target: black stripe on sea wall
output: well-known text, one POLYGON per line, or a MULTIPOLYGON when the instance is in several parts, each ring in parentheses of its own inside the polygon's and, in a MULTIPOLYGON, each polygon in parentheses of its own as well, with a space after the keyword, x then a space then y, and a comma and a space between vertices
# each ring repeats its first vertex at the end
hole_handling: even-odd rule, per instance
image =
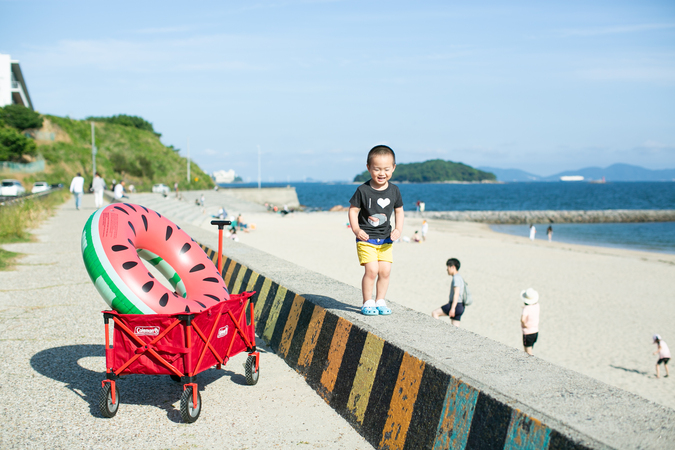
POLYGON ((313 314, 314 313, 315 305, 305 299, 296 327, 286 358, 287 364, 298 371, 298 359, 303 346, 307 330, 313 314))
POLYGON ((235 263, 235 265, 231 275, 228 281, 228 289, 231 293, 232 292, 234 287, 240 270, 241 270, 242 266, 240 263, 235 263))
POLYGON ((264 305, 262 310, 260 313, 260 317, 257 324, 256 330, 259 336, 263 335, 267 322, 268 317, 278 290, 279 286, 276 282, 271 282, 268 292, 264 301, 264 305))
MULTIPOLYGON (((251 290, 257 293, 251 297, 251 300, 255 306, 259 300, 258 300, 261 293, 262 287, 266 279, 262 276, 258 276, 258 277, 252 289, 251 290)), ((255 317, 256 323, 261 321, 258 317, 255 317)))
POLYGON ((438 427, 444 404, 445 395, 452 377, 448 374, 426 363, 424 370, 417 398, 414 406, 410 424, 406 438, 404 450, 412 450, 432 448, 435 441, 438 427))
POLYGON ((224 277, 228 270, 230 265, 234 263, 230 258, 224 258, 223 261, 222 276, 224 277))
POLYGON ((548 450, 590 450, 590 447, 575 443, 555 430, 551 430, 549 443, 548 450))
POLYGON ((253 272, 251 269, 246 268, 246 271, 243 276, 241 285, 240 286, 240 291, 245 292, 253 272))
POLYGON ((287 290, 282 302, 275 325, 274 330, 270 338, 269 345, 272 350, 277 353, 286 323, 296 294, 288 290, 287 290))
POLYGON ((500 402, 481 391, 479 392, 466 445, 466 449, 471 450, 499 450, 504 448, 509 425, 511 420, 512 410, 510 407, 500 402))
POLYGON ((328 354, 339 316, 327 311, 326 312, 322 327, 313 352, 313 357, 310 365, 307 369, 306 379, 308 384, 318 391, 321 387, 320 383, 323 372, 326 367, 328 354))
POLYGON ((387 420, 389 410, 392 396, 397 380, 404 353, 402 350, 385 341, 379 362, 371 392, 363 423, 362 434, 374 447, 378 448, 382 437, 382 433, 387 420))
POLYGON ((367 336, 367 332, 354 325, 350 328, 350 332, 336 380, 330 404, 339 414, 353 422, 353 415, 347 411, 347 403, 349 399, 365 342, 367 336))

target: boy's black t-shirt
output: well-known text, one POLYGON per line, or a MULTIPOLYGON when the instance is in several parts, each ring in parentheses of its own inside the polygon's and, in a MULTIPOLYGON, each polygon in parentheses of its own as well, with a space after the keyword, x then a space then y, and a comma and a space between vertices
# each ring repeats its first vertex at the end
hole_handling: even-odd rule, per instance
POLYGON ((395 208, 402 207, 403 203, 399 188, 395 185, 389 182, 387 188, 381 191, 376 190, 371 187, 369 180, 358 187, 356 191, 350 200, 350 205, 359 208, 358 222, 361 229, 367 233, 370 239, 386 239, 390 238, 392 228, 390 219, 395 208))

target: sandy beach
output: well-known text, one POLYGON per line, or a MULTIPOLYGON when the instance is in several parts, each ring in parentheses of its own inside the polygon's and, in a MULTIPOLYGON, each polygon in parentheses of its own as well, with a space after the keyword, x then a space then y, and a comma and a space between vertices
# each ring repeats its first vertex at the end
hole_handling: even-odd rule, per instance
MULTIPOLYGON (((652 334, 657 333, 675 349, 675 288, 675 255, 539 241, 493 232, 484 224, 430 220, 426 243, 395 243, 391 283, 387 297, 395 315, 397 303, 426 314, 446 302, 451 281, 446 272, 445 261, 454 256, 462 262, 461 273, 471 288, 475 304, 468 306, 462 320, 462 328, 522 350, 522 338, 519 321, 522 304, 519 295, 522 290, 533 286, 540 294, 541 314, 539 339, 534 349, 535 356, 629 391, 671 408, 675 408, 675 372, 668 378, 655 379, 656 346, 652 342, 652 334)), ((359 288, 363 273, 356 256, 354 237, 347 225, 347 212, 316 212, 291 214, 245 213, 244 222, 255 224, 255 231, 240 234, 240 242, 359 288)), ((421 218, 407 215, 403 235, 411 237, 421 226, 421 218)))

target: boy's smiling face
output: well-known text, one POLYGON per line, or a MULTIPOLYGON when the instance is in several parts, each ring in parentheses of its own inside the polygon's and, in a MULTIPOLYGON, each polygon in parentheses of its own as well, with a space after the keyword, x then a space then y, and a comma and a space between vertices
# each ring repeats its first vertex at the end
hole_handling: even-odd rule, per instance
POLYGON ((372 157, 370 162, 367 166, 367 169, 371 176, 371 185, 374 189, 379 190, 386 188, 389 180, 392 176, 396 166, 392 155, 387 154, 385 155, 377 155, 372 157))

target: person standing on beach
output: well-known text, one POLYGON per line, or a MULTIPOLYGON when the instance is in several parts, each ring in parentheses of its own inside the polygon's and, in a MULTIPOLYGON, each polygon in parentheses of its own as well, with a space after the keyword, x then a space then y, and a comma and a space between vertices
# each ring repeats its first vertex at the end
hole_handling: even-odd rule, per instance
POLYGON ((530 240, 534 241, 536 233, 536 229, 534 225, 535 224, 531 224, 529 230, 529 236, 530 240))
POLYGON ((95 206, 97 209, 103 207, 103 196, 106 185, 104 179, 100 176, 98 172, 96 172, 95 177, 92 184, 92 188, 94 192, 95 206))
POLYGON ((671 356, 668 345, 661 339, 660 335, 656 334, 653 337, 653 343, 657 344, 657 350, 652 354, 658 354, 659 358, 656 364, 656 378, 660 377, 659 365, 663 363, 666 373, 665 377, 668 377, 669 375, 668 363, 671 356))
POLYGON ((76 176, 71 180, 70 191, 75 197, 75 205, 77 210, 81 209, 80 208, 83 194, 83 189, 85 181, 80 172, 77 172, 76 176))
POLYGON ((366 167, 371 176, 370 180, 359 186, 350 200, 349 219, 351 230, 355 234, 358 258, 365 271, 362 281, 363 304, 361 310, 363 315, 388 315, 393 312, 386 305, 385 298, 388 287, 393 259, 392 243, 401 237, 404 218, 402 197, 397 186, 389 182, 396 167, 394 151, 389 146, 379 145, 372 148, 368 154, 366 167), (374 285, 376 289, 376 300, 371 299, 374 285), (392 231, 391 219, 394 214, 395 227, 392 231))
POLYGON ((426 237, 428 230, 428 224, 426 220, 423 220, 421 228, 421 236, 423 241, 426 241, 426 237))
POLYGON ((462 296, 464 292, 465 283, 462 277, 459 273, 460 261, 455 258, 449 258, 446 263, 447 271, 448 275, 452 277, 449 299, 448 303, 437 309, 432 312, 432 317, 437 318, 444 316, 448 316, 454 326, 459 327, 461 318, 464 312, 465 306, 462 300, 462 296))
POLYGON ((551 242, 552 240, 553 230, 551 225, 550 224, 547 230, 548 241, 551 242))
POLYGON ((539 314, 540 310, 538 301, 539 297, 537 291, 532 288, 528 288, 527 290, 521 292, 521 298, 525 305, 523 308, 521 316, 521 326, 523 337, 523 343, 524 351, 528 354, 533 356, 533 347, 538 337, 539 314))

